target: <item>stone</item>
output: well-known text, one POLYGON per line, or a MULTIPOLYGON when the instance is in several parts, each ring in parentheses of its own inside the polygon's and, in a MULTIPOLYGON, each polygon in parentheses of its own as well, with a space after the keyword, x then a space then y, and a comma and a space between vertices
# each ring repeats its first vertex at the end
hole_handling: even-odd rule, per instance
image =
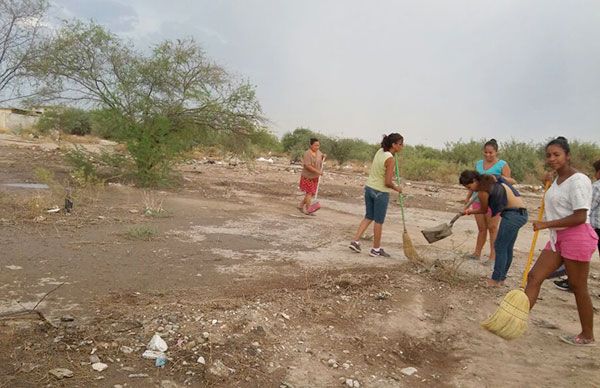
POLYGON ((401 373, 405 374, 403 375, 411 376, 418 371, 417 370, 417 369, 413 367, 409 367, 401 369, 401 373))
POLYGON ((202 356, 201 356, 197 359, 197 363, 199 363, 203 365, 207 364, 206 363, 205 358, 202 356))
POLYGON ((101 362, 100 358, 96 355, 94 354, 89 357, 89 359, 91 364, 97 363, 101 362))
POLYGON ((56 368, 51 370, 50 369, 49 374, 50 374, 57 378, 57 379, 70 378, 74 376, 74 374, 71 370, 64 368, 56 368))
POLYGON ((209 369, 209 373, 221 377, 227 377, 231 374, 235 372, 236 371, 232 369, 227 367, 221 360, 216 360, 211 366, 209 369))
POLYGON ((95 362, 97 363, 93 363, 92 366, 93 369, 99 372, 101 372, 107 369, 108 367, 108 365, 104 363, 100 362, 95 362))
POLYGON ((149 377, 148 374, 144 373, 139 373, 135 374, 129 374, 128 377, 131 378, 145 378, 149 377))

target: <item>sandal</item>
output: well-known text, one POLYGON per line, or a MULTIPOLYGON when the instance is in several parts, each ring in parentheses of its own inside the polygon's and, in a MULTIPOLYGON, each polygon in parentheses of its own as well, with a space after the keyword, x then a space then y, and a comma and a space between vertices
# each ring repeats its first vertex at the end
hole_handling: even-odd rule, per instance
POLYGON ((591 339, 586 339, 579 336, 581 335, 563 335, 559 336, 560 340, 568 344, 576 346, 586 346, 590 347, 592 346, 596 346, 595 340, 591 339))

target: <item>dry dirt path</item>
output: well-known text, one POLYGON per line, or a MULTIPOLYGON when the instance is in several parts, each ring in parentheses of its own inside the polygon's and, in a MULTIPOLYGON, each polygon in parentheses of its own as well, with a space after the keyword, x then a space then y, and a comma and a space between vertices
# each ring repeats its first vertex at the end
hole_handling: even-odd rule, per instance
MULTIPOLYGON (((23 305, 29 308, 57 285, 65 283, 37 307, 51 324, 34 319, 0 319, 0 386, 11 386, 159 386, 263 386, 326 387, 357 383, 362 387, 441 386, 473 387, 520 386, 599 386, 600 355, 597 349, 569 347, 558 341, 557 334, 577 332, 578 322, 573 296, 545 284, 525 336, 510 343, 481 330, 478 323, 491 313, 508 290, 517 286, 532 236, 528 226, 519 235, 515 260, 506 290, 483 289, 481 280, 491 269, 460 257, 475 243, 475 223, 469 217, 457 221, 452 237, 428 246, 419 230, 451 219, 465 193, 460 187, 412 182, 405 190, 409 197, 407 215, 408 231, 420 255, 436 266, 426 273, 408 263, 402 253, 402 231, 399 207, 392 205, 384 229, 384 245, 394 256, 390 259, 376 259, 351 252, 346 246, 362 215, 361 185, 365 177, 346 171, 328 173, 321 190, 323 207, 314 218, 301 215, 294 207, 299 198, 295 188, 297 174, 285 164, 212 164, 195 162, 181 166, 185 186, 177 191, 147 192, 130 186, 111 185, 81 198, 71 214, 47 214, 39 221, 14 213, 10 200, 46 194, 1 189, 0 244, 0 312, 17 311, 23 305), (159 332, 169 345, 169 361, 163 369, 140 357, 153 333, 159 332), (143 208, 161 202, 167 217, 147 217, 143 208), (47 373, 58 366, 75 372, 73 378, 58 380, 47 373), (95 372, 90 366, 90 352, 109 366, 104 372, 95 372), (147 241, 132 237, 137 230, 152 234, 147 241), (417 371, 409 377, 400 370, 413 366, 417 371), (201 355, 206 364, 196 362, 201 355)), ((63 177, 67 171, 57 150, 34 149, 36 142, 2 144, 0 140, 0 183, 33 182, 35 167, 47 167, 63 177)), ((594 304, 600 303, 599 264, 595 257, 590 283, 594 304)), ((525 197, 531 214, 535 214, 541 197, 530 193, 525 197)))

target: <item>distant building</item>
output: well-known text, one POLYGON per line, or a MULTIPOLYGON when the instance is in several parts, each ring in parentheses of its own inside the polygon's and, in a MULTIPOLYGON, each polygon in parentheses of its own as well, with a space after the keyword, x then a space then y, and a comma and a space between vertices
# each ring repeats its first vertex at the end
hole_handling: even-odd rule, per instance
POLYGON ((25 129, 29 129, 35 126, 43 112, 43 109, 36 109, 28 110, 16 108, 0 108, 0 132, 6 132, 8 131, 18 133, 25 129))

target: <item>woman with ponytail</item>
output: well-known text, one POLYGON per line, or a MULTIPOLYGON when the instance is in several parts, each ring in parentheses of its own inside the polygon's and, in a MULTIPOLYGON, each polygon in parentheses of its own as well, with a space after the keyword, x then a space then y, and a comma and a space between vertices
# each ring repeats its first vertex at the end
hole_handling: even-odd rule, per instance
POLYGON ((501 219, 494 245, 496 256, 493 272, 491 278, 487 279, 487 285, 491 287, 502 286, 512 263, 514 245, 520 229, 528 220, 528 214, 519 192, 501 177, 497 179, 494 175, 482 174, 476 171, 466 170, 461 173, 459 180, 460 184, 477 195, 481 205, 480 209, 465 209, 464 215, 474 214, 479 215, 490 210, 492 218, 497 216, 501 219))
POLYGON ((400 187, 394 183, 395 160, 394 155, 402 150, 403 146, 403 137, 397 133, 392 133, 383 137, 380 148, 376 153, 372 162, 369 175, 364 190, 365 210, 365 215, 359 226, 357 231, 349 246, 350 249, 358 253, 361 253, 360 237, 374 220, 374 231, 373 246, 369 254, 374 257, 390 257, 390 255, 381 248, 382 225, 383 225, 386 215, 390 192, 394 191, 401 193, 402 191, 400 187))

